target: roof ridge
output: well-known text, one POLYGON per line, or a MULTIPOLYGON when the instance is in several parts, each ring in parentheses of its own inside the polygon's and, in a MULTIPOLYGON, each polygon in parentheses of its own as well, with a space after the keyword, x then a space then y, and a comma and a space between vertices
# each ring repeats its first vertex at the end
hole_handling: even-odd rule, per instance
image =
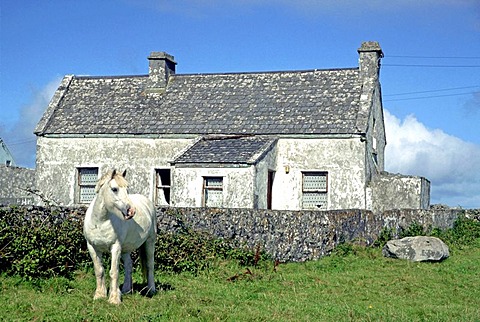
POLYGON ((348 68, 336 68, 314 69, 291 70, 264 71, 258 71, 236 72, 229 72, 207 73, 191 73, 175 74, 171 76, 197 76, 208 75, 206 76, 213 75, 236 75, 247 74, 245 75, 254 74, 275 74, 298 73, 316 72, 331 71, 354 70, 359 70, 359 67, 352 67, 348 68))
MULTIPOLYGON (((255 71, 221 72, 193 73, 177 73, 170 76, 177 77, 188 76, 186 77, 195 76, 230 75, 243 75, 266 74, 275 74, 298 73, 320 72, 329 71, 358 70, 358 67, 351 67, 347 68, 322 68, 294 70, 287 70, 265 71, 255 71)), ((150 76, 147 74, 139 74, 135 75, 73 75, 75 79, 109 79, 132 78, 147 78, 150 76)))
POLYGON ((149 76, 150 75, 143 74, 141 75, 116 75, 104 76, 106 75, 101 76, 81 75, 74 75, 72 76, 76 79, 111 79, 130 78, 148 78, 149 76))

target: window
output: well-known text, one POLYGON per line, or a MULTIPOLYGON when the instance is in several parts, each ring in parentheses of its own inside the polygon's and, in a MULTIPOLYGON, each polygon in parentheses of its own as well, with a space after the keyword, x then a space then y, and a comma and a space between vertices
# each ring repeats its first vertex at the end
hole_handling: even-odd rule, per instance
POLYGON ((156 187, 155 192, 155 205, 170 205, 171 185, 171 173, 170 169, 156 169, 156 176, 155 183, 156 187))
POLYGON ((223 177, 204 177, 203 184, 203 205, 206 207, 222 207, 223 203, 223 177))
POLYGON ((302 208, 307 209, 321 209, 326 210, 327 208, 328 176, 327 172, 304 172, 303 174, 302 191, 303 195, 302 202, 302 208))
POLYGON ((78 190, 77 199, 78 203, 90 203, 94 199, 95 195, 95 188, 98 178, 98 168, 78 168, 77 185, 78 190))

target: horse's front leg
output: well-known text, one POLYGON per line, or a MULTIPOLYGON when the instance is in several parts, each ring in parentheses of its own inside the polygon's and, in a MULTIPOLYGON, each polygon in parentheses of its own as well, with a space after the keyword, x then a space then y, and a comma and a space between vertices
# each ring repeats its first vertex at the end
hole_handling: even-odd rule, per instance
POLYGON ((121 245, 117 242, 111 246, 111 263, 110 274, 111 282, 109 298, 109 303, 116 304, 121 304, 121 293, 119 287, 118 279, 119 275, 119 264, 121 252, 121 245))
POLYGON ((122 294, 133 293, 132 274, 133 266, 131 258, 130 253, 124 253, 122 254, 122 258, 124 269, 124 276, 125 274, 122 290, 122 294))
POLYGON ((107 295, 107 290, 105 284, 105 277, 103 265, 102 260, 102 252, 96 250, 91 244, 87 242, 87 247, 93 262, 96 280, 96 290, 94 295, 94 299, 105 298, 107 295))

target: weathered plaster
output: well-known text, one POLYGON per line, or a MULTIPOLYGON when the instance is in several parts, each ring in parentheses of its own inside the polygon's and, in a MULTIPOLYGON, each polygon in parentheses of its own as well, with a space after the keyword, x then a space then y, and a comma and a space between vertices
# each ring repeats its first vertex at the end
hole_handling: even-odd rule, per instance
POLYGON ((273 191, 272 209, 301 210, 302 184, 302 171, 328 171, 328 209, 342 209, 365 208, 365 144, 358 135, 350 138, 326 139, 279 139, 276 174, 273 191), (289 169, 288 174, 285 168, 289 169))
POLYGON ((415 176, 409 176, 398 174, 391 174, 383 171, 381 174, 377 175, 371 183, 371 187, 373 196, 372 208, 376 212, 393 209, 428 209, 430 206, 429 202, 430 198, 430 183, 426 178, 415 176))
POLYGON ((155 168, 170 168, 169 163, 177 153, 191 143, 193 139, 152 139, 144 138, 140 139, 130 138, 57 138, 37 137, 37 152, 36 175, 37 185, 45 194, 54 196, 55 200, 64 205, 74 205, 76 169, 80 167, 98 167, 101 174, 112 168, 123 170, 127 168, 127 178, 129 182, 129 191, 133 193, 141 193, 153 199, 154 193, 154 182, 155 168))
POLYGON ((243 167, 210 167, 206 168, 194 167, 182 167, 174 169, 174 185, 172 197, 172 206, 181 207, 203 207, 203 177, 223 177, 223 208, 253 208, 253 200, 254 165, 251 165, 243 167))

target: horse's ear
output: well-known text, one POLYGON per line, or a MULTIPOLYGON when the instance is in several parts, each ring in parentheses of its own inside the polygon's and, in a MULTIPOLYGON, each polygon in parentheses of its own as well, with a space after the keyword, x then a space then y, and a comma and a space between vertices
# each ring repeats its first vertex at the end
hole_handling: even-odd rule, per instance
POLYGON ((127 170, 125 169, 122 175, 125 179, 127 172, 127 170))
POLYGON ((116 173, 116 169, 115 168, 112 172, 111 179, 113 179, 115 177, 116 173))

